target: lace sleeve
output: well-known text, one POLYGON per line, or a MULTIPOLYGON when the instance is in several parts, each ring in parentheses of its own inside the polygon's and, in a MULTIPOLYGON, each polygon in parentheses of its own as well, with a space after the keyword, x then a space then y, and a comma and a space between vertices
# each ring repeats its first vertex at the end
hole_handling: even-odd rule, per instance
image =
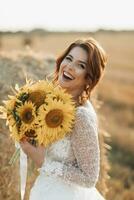
POLYGON ((83 107, 82 107, 78 110, 76 118, 76 122, 71 139, 71 143, 76 160, 77 164, 75 166, 73 165, 66 165, 62 163, 56 161, 46 163, 46 167, 47 171, 51 172, 51 174, 55 174, 56 176, 60 177, 66 181, 67 182, 72 183, 83 186, 84 187, 94 187, 98 179, 99 173, 99 165, 100 155, 98 138, 97 127, 97 122, 95 119, 94 115, 88 111, 83 107))
POLYGON ((69 181, 86 187, 90 187, 95 186, 96 183, 98 179, 99 173, 99 148, 98 137, 96 120, 95 120, 93 115, 88 112, 85 108, 81 108, 78 112, 75 126, 74 131, 72 135, 71 141, 74 154, 76 158, 78 167, 71 167, 73 166, 68 167, 64 166, 64 179, 68 180, 69 181))

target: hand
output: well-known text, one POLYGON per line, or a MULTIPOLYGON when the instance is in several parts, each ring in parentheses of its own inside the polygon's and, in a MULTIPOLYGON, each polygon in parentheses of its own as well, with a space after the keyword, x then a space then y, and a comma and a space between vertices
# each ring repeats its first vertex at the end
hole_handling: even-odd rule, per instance
POLYGON ((36 163, 37 167, 41 167, 44 161, 45 150, 44 146, 40 146, 36 147, 32 145, 27 141, 24 139, 20 141, 20 145, 21 147, 24 152, 25 153, 36 163))
POLYGON ((20 145, 25 154, 27 154, 28 155, 31 148, 36 148, 34 146, 29 143, 26 139, 24 139, 20 141, 20 145))

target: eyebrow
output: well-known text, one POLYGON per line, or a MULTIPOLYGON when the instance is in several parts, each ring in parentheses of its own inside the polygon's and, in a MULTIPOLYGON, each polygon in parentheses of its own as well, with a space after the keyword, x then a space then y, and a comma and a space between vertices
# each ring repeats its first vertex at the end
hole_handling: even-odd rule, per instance
MULTIPOLYGON (((84 64, 86 65, 88 64, 84 61, 78 60, 79 62, 84 64)), ((74 57, 70 54, 67 55, 70 56, 72 58, 74 57)))

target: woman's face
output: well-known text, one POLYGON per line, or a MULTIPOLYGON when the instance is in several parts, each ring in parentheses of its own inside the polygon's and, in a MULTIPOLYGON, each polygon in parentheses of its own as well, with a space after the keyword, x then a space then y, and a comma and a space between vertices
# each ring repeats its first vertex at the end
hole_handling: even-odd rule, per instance
POLYGON ((85 78, 87 71, 88 53, 81 47, 77 46, 70 50, 70 51, 67 55, 63 60, 60 66, 58 77, 58 81, 61 87, 65 89, 71 94, 75 97, 77 98, 81 93, 84 89, 87 81, 86 80, 85 78))

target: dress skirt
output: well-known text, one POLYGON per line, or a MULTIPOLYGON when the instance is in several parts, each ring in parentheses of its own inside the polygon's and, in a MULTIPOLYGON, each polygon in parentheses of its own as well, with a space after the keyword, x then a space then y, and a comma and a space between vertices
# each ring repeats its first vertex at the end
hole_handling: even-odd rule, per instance
POLYGON ((30 195, 30 200, 105 200, 95 187, 89 188, 82 187, 72 184, 67 183, 62 180, 61 179, 50 176, 48 176, 44 174, 40 174, 37 178, 31 190, 30 195))

